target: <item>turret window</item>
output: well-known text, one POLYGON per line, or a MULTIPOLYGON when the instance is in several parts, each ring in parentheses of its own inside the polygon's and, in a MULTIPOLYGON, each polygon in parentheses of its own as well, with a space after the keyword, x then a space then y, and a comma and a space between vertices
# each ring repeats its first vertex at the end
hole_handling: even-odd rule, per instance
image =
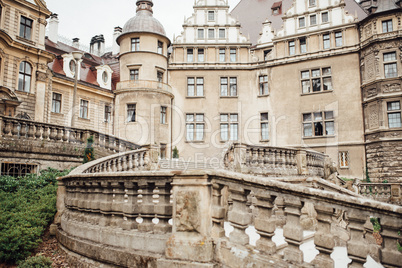
POLYGON ((133 81, 139 80, 139 70, 137 69, 134 69, 130 70, 130 80, 135 80, 133 81))
POLYGON ((392 52, 388 53, 384 53, 383 55, 384 67, 385 78, 390 78, 397 77, 398 75, 397 71, 396 52, 392 52))
POLYGON ((163 54, 163 42, 159 41, 158 42, 157 53, 159 54, 163 54))
POLYGON ((131 41, 131 51, 139 51, 140 47, 140 39, 138 38, 132 38, 131 41))
POLYGON ((392 32, 393 30, 392 20, 384 20, 386 21, 382 21, 382 23, 383 33, 392 32))
POLYGON ((136 122, 136 104, 127 104, 127 122, 136 122))

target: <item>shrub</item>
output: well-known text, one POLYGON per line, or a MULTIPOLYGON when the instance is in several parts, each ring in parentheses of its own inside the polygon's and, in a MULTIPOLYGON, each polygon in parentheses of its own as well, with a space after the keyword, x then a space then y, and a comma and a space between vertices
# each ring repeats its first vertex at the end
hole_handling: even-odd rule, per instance
POLYGON ((90 136, 87 140, 87 146, 84 151, 83 160, 83 162, 84 164, 91 161, 95 159, 94 154, 94 148, 92 147, 94 140, 92 136, 90 136))
POLYGON ((178 159, 179 157, 179 151, 175 145, 175 148, 173 150, 173 156, 171 156, 175 159, 178 159))
POLYGON ((23 261, 20 262, 18 266, 18 268, 51 268, 52 262, 50 259, 44 256, 40 255, 37 256, 29 257, 23 261))

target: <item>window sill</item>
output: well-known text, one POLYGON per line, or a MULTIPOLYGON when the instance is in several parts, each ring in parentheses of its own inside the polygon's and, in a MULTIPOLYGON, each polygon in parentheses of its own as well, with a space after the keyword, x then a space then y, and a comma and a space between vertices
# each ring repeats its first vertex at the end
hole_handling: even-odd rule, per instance
POLYGON ((23 37, 21 37, 17 35, 17 37, 16 35, 17 40, 30 44, 34 46, 36 45, 36 43, 30 40, 23 37))
POLYGON ((343 170, 349 169, 349 167, 338 167, 343 170))
POLYGON ((189 141, 187 140, 184 142, 188 143, 201 144, 205 143, 204 139, 203 141, 189 141))
POLYGON ((260 95, 256 96, 259 98, 268 97, 271 95, 269 94, 265 94, 264 95, 260 95))
POLYGON ((227 99, 234 99, 239 97, 237 96, 220 96, 220 98, 227 99))
POLYGON ((17 89, 17 90, 14 91, 17 93, 31 95, 36 95, 34 93, 23 91, 17 89))
POLYGON ((267 143, 271 140, 267 139, 269 140, 260 140, 260 143, 267 143))
POLYGON ((64 117, 64 114, 63 114, 59 112, 51 112, 52 115, 55 115, 64 117))
POLYGON ((90 120, 91 119, 87 118, 78 117, 79 120, 90 121, 90 120))
POLYGON ((330 135, 326 136, 320 136, 308 137, 304 137, 302 138, 308 140, 313 139, 321 139, 325 138, 324 139, 330 138, 334 138, 337 136, 333 135, 330 135))
POLYGON ((186 99, 200 99, 205 98, 205 96, 186 96, 186 99))
POLYGON ((334 92, 333 88, 332 90, 319 91, 315 92, 305 93, 301 93, 301 96, 315 95, 316 94, 329 93, 334 92))

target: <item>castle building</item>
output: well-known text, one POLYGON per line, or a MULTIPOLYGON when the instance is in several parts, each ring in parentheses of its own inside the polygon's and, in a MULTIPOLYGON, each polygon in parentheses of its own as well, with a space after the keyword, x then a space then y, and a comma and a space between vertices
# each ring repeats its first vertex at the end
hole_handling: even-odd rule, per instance
POLYGON ((367 171, 374 181, 388 180, 399 182, 402 178, 400 153, 401 113, 401 10, 401 1, 363 1, 359 4, 352 0, 242 0, 231 12, 227 0, 195 0, 193 14, 184 21, 183 30, 174 40, 169 40, 163 26, 153 15, 153 0, 136 0, 136 15, 127 21, 123 28, 115 27, 113 51, 105 53, 104 39, 102 35, 92 38, 89 51, 85 52, 77 37, 69 44, 58 39, 58 16, 48 10, 42 0, 18 1, 0 0, 1 10, 1 77, 2 93, 5 97, 0 112, 5 116, 23 116, 39 122, 99 131, 141 145, 159 146, 159 158, 171 158, 173 149, 177 147, 180 157, 190 161, 219 162, 229 145, 235 143, 277 147, 306 148, 327 154, 336 164, 341 177, 365 179, 367 171), (71 53, 77 50, 84 51, 82 59, 77 62, 71 53), (73 91, 77 67, 78 86, 75 102, 73 91), (73 103, 77 104, 79 113, 73 115, 73 103), (48 19, 48 35, 45 39, 46 19, 48 19), (77 118, 75 125, 71 125, 71 115, 77 118))

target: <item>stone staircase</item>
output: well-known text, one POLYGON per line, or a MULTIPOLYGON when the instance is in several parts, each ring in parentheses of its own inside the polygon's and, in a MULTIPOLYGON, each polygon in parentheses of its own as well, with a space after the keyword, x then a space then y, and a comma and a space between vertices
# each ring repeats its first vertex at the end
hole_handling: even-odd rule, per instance
POLYGON ((222 168, 219 164, 212 165, 204 162, 193 162, 181 160, 176 160, 160 159, 158 163, 159 168, 162 170, 176 170, 180 171, 199 170, 210 170, 222 168))

